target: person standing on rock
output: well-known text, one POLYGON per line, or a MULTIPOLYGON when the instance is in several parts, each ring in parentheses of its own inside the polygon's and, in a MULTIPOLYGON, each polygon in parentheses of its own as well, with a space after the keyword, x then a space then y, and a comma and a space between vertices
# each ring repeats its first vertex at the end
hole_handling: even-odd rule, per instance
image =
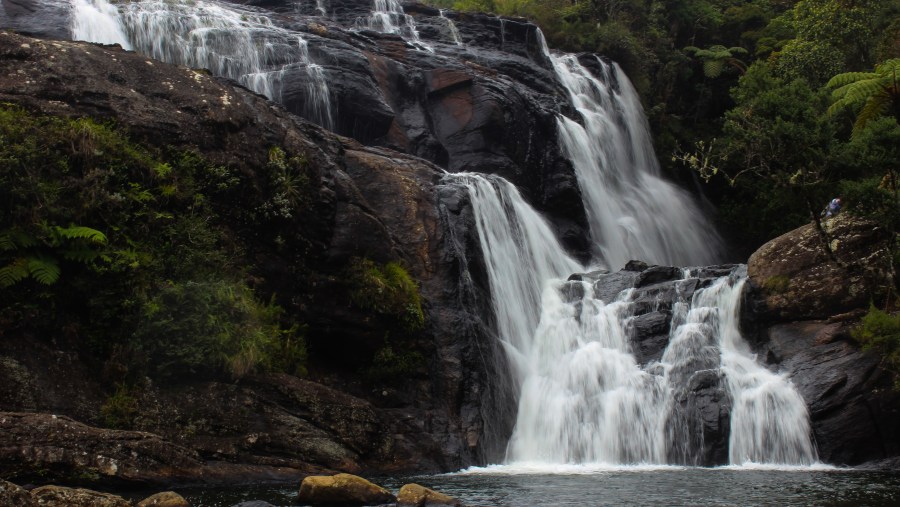
POLYGON ((837 197, 830 201, 830 202, 822 213, 823 218, 830 218, 837 214, 841 210, 842 204, 840 197, 837 197))

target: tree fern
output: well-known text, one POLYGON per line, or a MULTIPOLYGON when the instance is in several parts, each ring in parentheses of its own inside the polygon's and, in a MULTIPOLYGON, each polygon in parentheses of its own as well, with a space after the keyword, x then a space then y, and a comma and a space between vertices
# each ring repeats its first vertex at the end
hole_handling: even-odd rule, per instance
POLYGON ((748 54, 746 49, 739 47, 735 47, 727 48, 721 45, 713 45, 706 49, 702 49, 694 46, 685 47, 685 51, 692 54, 703 62, 704 75, 710 78, 715 78, 721 75, 724 70, 726 64, 730 65, 738 69, 743 74, 746 70, 746 65, 735 55, 744 54, 748 54))
POLYGON ((891 59, 875 67, 875 72, 850 72, 837 75, 830 79, 826 86, 830 88, 835 88, 832 94, 832 105, 828 108, 827 113, 832 115, 849 108, 858 109, 852 132, 853 137, 857 136, 871 120, 889 113, 893 107, 895 117, 900 111, 900 82, 897 77, 900 72, 900 59, 891 59))

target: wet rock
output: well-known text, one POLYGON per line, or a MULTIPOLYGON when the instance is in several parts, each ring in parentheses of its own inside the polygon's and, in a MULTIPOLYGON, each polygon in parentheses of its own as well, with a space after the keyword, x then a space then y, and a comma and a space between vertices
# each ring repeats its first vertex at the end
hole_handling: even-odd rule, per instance
POLYGON ((37 504, 28 491, 10 482, 0 479, 0 505, 6 506, 25 507, 36 507, 37 504))
POLYGON ((635 287, 643 287, 656 284, 663 282, 675 280, 681 278, 682 273, 680 268, 665 266, 653 266, 641 271, 635 282, 635 287))
POLYGON ((184 497, 172 491, 167 491, 165 492, 157 493, 137 503, 136 507, 190 507, 190 505, 184 497))
POLYGON ((649 268, 649 265, 645 262, 638 260, 632 260, 625 264, 627 265, 622 269, 625 271, 632 271, 641 272, 649 268))
POLYGON ((751 256, 748 265, 748 273, 751 281, 758 290, 758 296, 765 304, 767 318, 776 322, 806 319, 822 319, 840 313, 867 306, 871 299, 893 285, 894 274, 891 263, 890 246, 890 234, 878 224, 847 214, 841 214, 822 223, 835 258, 829 256, 822 238, 812 223, 785 234, 764 245, 751 256))
POLYGON ((634 317, 630 321, 630 326, 632 343, 636 345, 634 352, 639 363, 645 365, 651 362, 660 360, 669 340, 669 334, 672 316, 670 311, 655 311, 634 317))
POLYGON ((131 507, 132 503, 119 496, 85 489, 76 489, 57 486, 44 486, 32 490, 31 494, 37 505, 48 507, 131 507))
POLYGON ((397 505, 400 507, 419 507, 444 506, 463 507, 463 505, 459 500, 444 494, 414 483, 402 486, 397 496, 397 505))
POLYGON ((594 284, 594 297, 603 301, 608 304, 614 301, 623 290, 634 287, 638 274, 631 270, 624 270, 601 276, 594 284))
POLYGON ((395 502, 397 498, 387 490, 360 477, 348 474, 338 474, 333 476, 309 476, 303 480, 298 494, 297 501, 304 504, 319 505, 376 505, 395 502))
POLYGON ((900 393, 893 389, 893 376, 879 367, 880 360, 875 354, 862 352, 855 343, 847 340, 846 332, 836 329, 826 321, 804 321, 773 326, 768 329, 767 342, 761 353, 769 363, 786 373, 808 405, 815 442, 822 462, 840 465, 853 465, 900 456, 900 393))
POLYGON ((248 501, 233 505, 230 507, 275 507, 274 505, 264 501, 255 500, 253 501, 248 501))

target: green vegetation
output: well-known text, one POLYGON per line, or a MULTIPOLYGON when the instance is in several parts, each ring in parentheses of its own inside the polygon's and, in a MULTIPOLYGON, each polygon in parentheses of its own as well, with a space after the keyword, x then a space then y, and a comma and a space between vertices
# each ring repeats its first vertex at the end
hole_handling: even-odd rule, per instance
POLYGON ((900 390, 900 314, 891 314, 878 309, 873 305, 863 318, 859 326, 852 331, 852 335, 862 346, 864 350, 874 350, 883 356, 883 365, 895 373, 896 387, 900 390))
POLYGON ((377 351, 370 366, 363 371, 364 376, 374 382, 382 382, 395 384, 406 381, 425 367, 425 360, 421 353, 387 344, 377 351))
POLYGON ((380 266, 371 260, 363 258, 352 262, 348 278, 352 286, 351 302, 358 307, 376 314, 394 319, 402 330, 408 333, 421 329, 424 325, 424 316, 417 284, 407 271, 399 263, 391 262, 380 266))
POLYGON ((5 335, 34 337, 75 349, 99 363, 108 386, 119 385, 102 409, 101 417, 109 426, 128 427, 132 413, 134 392, 146 378, 171 383, 185 377, 237 379, 256 372, 276 371, 305 375, 307 360, 303 324, 281 309, 272 290, 265 292, 251 253, 258 243, 277 244, 267 233, 277 224, 305 212, 310 191, 305 160, 274 146, 264 175, 247 175, 211 162, 195 152, 152 147, 134 142, 116 125, 83 118, 72 119, 39 115, 7 103, 0 105, 0 328, 5 335))
POLYGON ((133 396, 132 391, 123 384, 116 385, 115 393, 108 397, 101 408, 100 416, 103 422, 106 427, 118 429, 131 429, 138 411, 138 400, 133 396))

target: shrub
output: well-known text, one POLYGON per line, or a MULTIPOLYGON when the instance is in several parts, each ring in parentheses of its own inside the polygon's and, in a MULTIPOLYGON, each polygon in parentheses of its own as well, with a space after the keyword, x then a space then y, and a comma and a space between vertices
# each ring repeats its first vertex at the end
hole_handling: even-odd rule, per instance
POLYGON ((372 365, 363 372, 366 377, 373 381, 379 382, 398 383, 412 376, 425 365, 425 360, 420 352, 401 349, 395 351, 393 346, 387 344, 377 351, 372 361, 372 365))
POLYGON ((394 261, 381 266, 368 259, 358 259, 351 263, 350 271, 351 289, 351 302, 360 308, 382 315, 398 319, 401 328, 407 332, 413 332, 421 329, 424 325, 424 316, 417 284, 405 268, 394 261))
POLYGON ((138 411, 138 403, 136 398, 132 394, 131 390, 123 384, 118 384, 114 394, 107 398, 101 408, 100 414, 104 425, 107 427, 117 429, 130 429, 133 425, 135 417, 138 411))
MULTIPOLYGON (((863 350, 873 350, 882 355, 884 363, 894 370, 895 376, 900 366, 900 314, 890 314, 871 305, 869 310, 860 323, 852 332, 852 337, 862 345, 863 350)), ((894 387, 900 389, 900 377, 894 387)))
POLYGON ((187 373, 209 376, 226 373, 237 379, 256 372, 277 370, 301 373, 305 371, 306 350, 302 337, 297 334, 297 328, 282 329, 278 321, 282 310, 272 302, 267 304, 258 301, 252 290, 242 283, 225 281, 171 283, 161 288, 143 304, 141 322, 134 336, 135 345, 143 350, 151 363, 151 370, 165 380, 187 373))

